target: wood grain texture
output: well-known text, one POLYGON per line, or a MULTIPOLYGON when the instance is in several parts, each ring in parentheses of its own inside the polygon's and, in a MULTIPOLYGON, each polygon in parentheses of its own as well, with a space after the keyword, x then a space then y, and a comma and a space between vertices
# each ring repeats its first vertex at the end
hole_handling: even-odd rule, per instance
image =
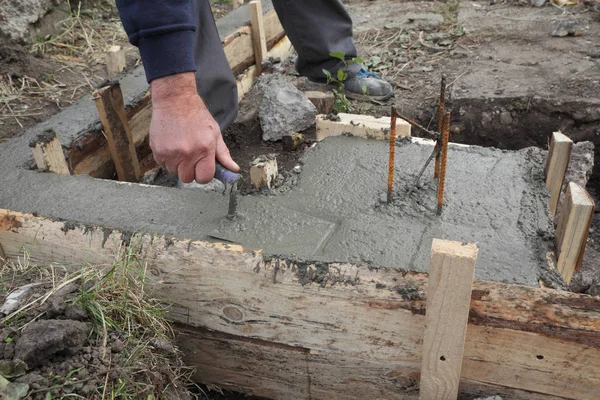
MULTIPOLYGON (((214 383, 274 398, 323 399, 352 398, 352 393, 364 394, 375 387, 380 388, 371 399, 417 398, 425 320, 427 275, 341 263, 302 262, 278 258, 266 258, 259 252, 247 252, 238 246, 168 238, 158 235, 131 236, 109 228, 74 226, 40 217, 0 210, 0 242, 8 258, 15 259, 25 248, 31 255, 32 262, 66 262, 76 266, 84 262, 108 265, 114 260, 115 249, 125 240, 140 244, 139 256, 146 260, 148 275, 154 295, 172 304, 171 319, 190 327, 188 364, 198 367, 198 378, 214 383), (209 332, 206 337, 192 327, 209 332)), ((473 394, 498 394, 510 399, 596 399, 600 378, 600 299, 575 293, 476 280, 473 285, 459 394, 471 399, 473 394)))
POLYGON ((106 60, 107 73, 108 79, 113 79, 126 68, 126 57, 125 50, 120 46, 116 45, 110 47, 106 54, 106 60))
POLYGON ((565 196, 565 200, 560 214, 556 234, 556 242, 557 268, 567 283, 570 283, 575 270, 580 268, 582 262, 590 226, 594 212, 595 204, 588 192, 576 183, 572 182, 568 186, 565 196))
POLYGON ((254 0, 249 3, 251 19, 251 29, 255 63, 259 75, 262 71, 262 64, 267 56, 267 48, 263 15, 262 4, 260 0, 254 0))
POLYGON ((37 169, 47 170, 55 173, 68 175, 70 172, 60 140, 56 135, 52 139, 39 143, 35 143, 34 147, 32 147, 32 151, 37 169))
POLYGON ((132 135, 124 105, 123 96, 118 82, 112 82, 111 84, 94 92, 92 96, 96 104, 111 155, 119 180, 131 182, 137 182, 141 175, 135 144, 132 135))
POLYGON ((550 192, 549 207, 553 217, 556 215, 557 207, 562 189, 563 182, 570 158, 573 145, 572 140, 560 132, 554 132, 552 135, 547 156, 545 172, 546 174, 546 187, 550 192))
MULTIPOLYGON (((339 113, 340 121, 332 121, 325 115, 317 115, 316 120, 317 140, 322 140, 327 137, 348 134, 353 136, 383 140, 389 140, 389 134, 391 122, 390 117, 382 117, 378 118, 370 116, 353 114, 339 113)), ((396 129, 396 136, 410 136, 411 126, 405 121, 397 118, 396 129)))
POLYGON ((453 400, 457 398, 463 358, 474 271, 478 251, 476 245, 433 239, 427 293, 425 332, 424 337, 419 400, 453 400))

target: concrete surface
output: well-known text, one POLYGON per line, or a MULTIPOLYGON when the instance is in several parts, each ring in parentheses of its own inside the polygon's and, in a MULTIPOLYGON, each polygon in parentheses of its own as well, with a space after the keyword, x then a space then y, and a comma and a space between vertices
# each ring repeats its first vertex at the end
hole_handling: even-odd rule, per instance
MULTIPOLYGON (((216 192, 203 192, 96 180, 82 176, 63 176, 21 169, 7 164, 3 156, 0 168, 9 167, 12 172, 4 176, 0 193, 0 207, 23 212, 37 212, 41 215, 73 221, 88 225, 101 225, 127 230, 143 230, 186 238, 223 240, 240 243, 250 249, 263 249, 268 254, 278 254, 313 260, 357 262, 406 270, 426 271, 429 263, 429 249, 433 238, 476 242, 480 249, 476 272, 476 278, 536 285, 551 243, 544 240, 552 237, 550 218, 546 212, 547 198, 542 176, 543 153, 535 149, 512 152, 479 148, 452 148, 449 155, 445 210, 441 217, 435 217, 436 196, 434 184, 427 184, 407 199, 405 188, 431 151, 431 145, 413 144, 399 145, 396 160, 397 200, 390 206, 383 203, 387 166, 387 143, 348 137, 333 137, 325 140, 307 153, 298 185, 279 196, 244 196, 239 199, 239 216, 233 220, 226 219, 228 197, 216 192)), ((27 141, 20 137, 0 145, 0 155, 27 151, 27 141)))

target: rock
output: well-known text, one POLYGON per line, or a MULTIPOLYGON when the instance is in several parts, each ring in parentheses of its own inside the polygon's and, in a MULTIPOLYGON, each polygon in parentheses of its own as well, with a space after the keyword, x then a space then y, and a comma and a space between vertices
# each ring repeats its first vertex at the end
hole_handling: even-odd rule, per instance
POLYGON ((24 301, 29 295, 31 291, 32 287, 37 286, 34 284, 27 284, 15 290, 8 295, 5 300, 3 304, 0 308, 0 315, 6 315, 10 314, 18 309, 23 305, 24 301))
POLYGON ((435 31, 443 24, 444 20, 442 15, 435 13, 408 13, 405 17, 408 23, 405 26, 417 28, 423 31, 435 31))
POLYGON ((513 120, 510 112, 502 112, 500 115, 500 123, 504 125, 508 125, 512 124, 513 120))
POLYGON ((486 112, 482 112, 481 117, 481 121, 482 127, 486 128, 492 125, 493 117, 490 113, 486 112))
POLYGON ((589 244, 586 246, 581 271, 575 271, 573 277, 569 286, 569 290, 578 293, 583 293, 598 296, 600 295, 600 253, 589 244))
POLYGON ((558 21, 555 25, 551 35, 555 37, 575 36, 579 36, 583 33, 583 29, 581 25, 576 21, 558 21))
POLYGON ((503 400, 502 397, 501 397, 497 395, 493 395, 495 396, 485 397, 480 397, 473 400, 503 400))
MULTIPOLYGON (((4 36, 21 43, 26 41, 30 36, 30 32, 33 24, 37 22, 57 6, 64 2, 61 0, 3 0, 0 6, 0 36, 4 36)), ((66 14, 62 13, 62 19, 66 18, 66 14)))
POLYGON ((335 100, 334 94, 332 92, 310 91, 303 92, 307 98, 314 104, 317 109, 319 114, 329 114, 333 111, 333 107, 335 100))
POLYGON ((82 322, 70 320, 42 320, 31 323, 24 329, 21 336, 16 343, 14 357, 25 362, 29 369, 42 365, 57 353, 68 351, 83 345, 87 337, 89 330, 88 324, 82 322))
POLYGON ((277 75, 264 76, 259 84, 264 90, 261 103, 259 109, 259 117, 263 134, 262 138, 266 141, 275 141, 280 140, 283 136, 307 129, 315 124, 315 118, 317 114, 317 110, 313 103, 310 102, 303 93, 281 76, 277 75))

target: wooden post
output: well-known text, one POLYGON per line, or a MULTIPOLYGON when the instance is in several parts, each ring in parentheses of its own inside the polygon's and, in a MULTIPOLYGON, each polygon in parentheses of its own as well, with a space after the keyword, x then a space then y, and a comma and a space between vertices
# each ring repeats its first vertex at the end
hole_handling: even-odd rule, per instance
POLYGON ((35 162, 38 169, 48 170, 60 174, 70 174, 69 168, 64 154, 60 140, 54 131, 50 129, 46 131, 30 143, 35 162))
POLYGON ((546 186, 550 193, 549 208, 554 218, 555 217, 565 175, 568 165, 573 145, 572 140, 560 132, 553 132, 548 152, 545 171, 546 177, 546 186))
POLYGON ((126 68, 126 59, 125 50, 120 46, 116 45, 110 47, 106 54, 106 62, 108 79, 113 79, 121 72, 126 68))
POLYGON ((251 24, 252 38, 254 49, 255 61, 258 74, 260 74, 262 70, 262 64, 267 55, 267 50, 265 30, 263 18, 262 4, 260 0, 254 0, 250 2, 251 18, 251 24))
POLYGON ((572 182, 568 185, 564 202, 560 213, 559 220, 556 232, 556 244, 557 268, 567 283, 570 283, 575 269, 579 270, 581 267, 589 230, 593 215, 595 206, 594 202, 587 191, 576 183, 572 182))
POLYGON ((250 168, 250 177, 252 186, 259 189, 262 188, 271 188, 271 187, 278 175, 278 167, 276 158, 269 156, 262 156, 254 160, 250 168))
POLYGON ((102 88, 94 92, 92 96, 95 101, 105 133, 109 149, 118 175, 118 179, 122 181, 136 182, 140 179, 141 173, 135 147, 124 106, 124 102, 119 83, 117 82, 112 82, 107 86, 102 88))
POLYGON ((427 296, 425 331, 423 345, 423 354, 421 363, 420 400, 448 400, 457 398, 462 365, 475 264, 478 252, 477 245, 433 239, 427 296))

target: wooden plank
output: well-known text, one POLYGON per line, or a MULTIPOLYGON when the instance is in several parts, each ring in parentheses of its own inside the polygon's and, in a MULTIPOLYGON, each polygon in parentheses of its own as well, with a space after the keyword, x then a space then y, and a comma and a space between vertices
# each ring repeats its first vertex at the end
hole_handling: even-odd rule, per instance
POLYGON ((255 64, 259 75, 262 71, 262 65, 267 55, 267 48, 263 16, 262 4, 260 0, 253 0, 249 3, 250 7, 252 40, 253 45, 255 64))
POLYGON ((106 138, 119 180, 131 182, 137 182, 141 175, 140 169, 135 146, 124 106, 123 96, 118 82, 113 82, 107 86, 94 92, 92 96, 96 104, 104 130, 106 138))
MULTIPOLYGON (((226 37, 222 42, 226 57, 234 74, 237 74, 249 67, 255 62, 255 53, 252 40, 252 31, 250 26, 244 26, 239 28, 233 33, 226 37)), ((269 10, 263 17, 263 21, 267 50, 272 47, 285 36, 284 31, 274 10, 269 10)))
MULTIPOLYGON (((7 223, 0 222, 0 243, 9 258, 14 259, 27 249, 33 262, 67 262, 78 266, 84 261, 109 265, 123 239, 140 245, 139 256, 147 262, 148 277, 154 294, 172 304, 172 318, 178 322, 210 331, 219 336, 220 346, 213 349, 213 337, 200 337, 189 345, 196 350, 187 357, 191 367, 198 366, 220 385, 235 387, 272 398, 290 398, 289 393, 311 393, 312 399, 349 398, 343 384, 349 384, 352 392, 367 393, 369 387, 382 387, 385 393, 398 393, 397 397, 383 395, 379 398, 413 398, 418 386, 425 321, 427 275, 351 264, 296 262, 281 258, 265 259, 260 252, 245 252, 240 246, 176 239, 153 235, 129 235, 103 227, 65 227, 64 223, 0 209, 7 223), (298 348, 311 355, 308 359, 284 363, 298 348), (285 365, 288 372, 282 375, 277 371, 285 365), (311 376, 310 382, 296 377, 311 376)), ((600 298, 560 291, 476 280, 473 285, 460 388, 461 396, 496 394, 509 398, 538 399, 595 399, 600 378, 600 298)))
POLYGON ((278 167, 276 157, 261 156, 253 161, 250 166, 250 179, 252 187, 259 189, 265 188, 270 189, 278 175, 278 167))
POLYGON ((69 175, 70 171, 63 150, 60 139, 53 130, 47 130, 30 143, 35 162, 38 169, 50 171, 59 174, 69 175))
POLYGON ((116 45, 110 47, 106 54, 106 61, 107 73, 108 79, 113 79, 126 68, 126 57, 125 50, 120 46, 116 45))
POLYGON ((547 157, 545 170, 546 178, 546 187, 550 192, 549 208, 553 217, 556 215, 557 207, 559 200, 565 175, 568 165, 573 145, 572 140, 559 131, 552 134, 547 157))
POLYGON ((571 281, 574 271, 580 269, 587 240, 589 230, 594 212, 595 204, 588 192, 576 183, 570 182, 567 189, 556 232, 556 242, 557 268, 567 283, 571 281))
POLYGON ((478 250, 474 244, 470 244, 434 239, 432 245, 427 296, 425 331, 423 343, 423 355, 421 365, 420 392, 419 400, 440 399, 455 400, 458 395, 471 295, 474 271, 478 250))
MULTIPOLYGON (((347 135, 380 140, 389 140, 389 134, 391 121, 390 117, 382 117, 378 118, 370 116, 353 114, 340 113, 336 115, 340 119, 334 119, 326 115, 317 115, 316 120, 317 140, 322 140, 327 137, 332 136, 347 135)), ((405 120, 397 119, 396 132, 396 136, 410 136, 411 132, 411 126, 405 120)))

